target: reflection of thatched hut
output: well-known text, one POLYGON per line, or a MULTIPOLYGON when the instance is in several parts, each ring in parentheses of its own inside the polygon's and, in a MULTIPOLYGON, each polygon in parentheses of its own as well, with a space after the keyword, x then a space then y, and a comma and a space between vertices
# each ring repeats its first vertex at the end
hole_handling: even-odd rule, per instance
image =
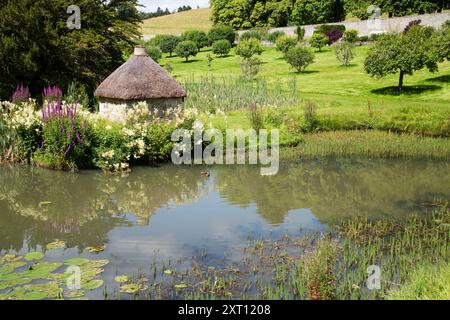
POLYGON ((186 93, 174 79, 169 76, 163 68, 162 68, 148 56, 143 46, 136 46, 134 54, 130 59, 116 70, 105 80, 100 85, 95 92, 95 96, 99 97, 100 103, 100 115, 111 120, 119 120, 123 119, 123 111, 128 108, 132 108, 138 101, 146 101, 150 108, 156 108, 161 109, 178 106, 183 103, 186 93))

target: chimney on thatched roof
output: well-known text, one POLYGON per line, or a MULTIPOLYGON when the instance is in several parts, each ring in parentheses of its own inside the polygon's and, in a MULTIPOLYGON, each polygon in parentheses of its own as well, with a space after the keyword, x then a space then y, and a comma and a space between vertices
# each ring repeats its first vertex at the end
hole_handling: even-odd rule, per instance
POLYGON ((126 100, 142 100, 172 98, 184 98, 186 93, 176 81, 167 74, 167 72, 148 56, 144 46, 136 46, 133 56, 103 81, 94 93, 98 98, 126 100))

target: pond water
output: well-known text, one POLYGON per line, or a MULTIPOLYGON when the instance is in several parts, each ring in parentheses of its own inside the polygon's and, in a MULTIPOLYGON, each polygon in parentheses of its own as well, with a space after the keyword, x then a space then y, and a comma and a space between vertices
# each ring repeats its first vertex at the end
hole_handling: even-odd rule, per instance
POLYGON ((24 254, 30 251, 47 251, 45 245, 57 239, 66 241, 66 248, 48 251, 46 255, 49 260, 57 261, 80 256, 92 259, 107 259, 111 262, 105 269, 105 281, 112 281, 114 275, 132 273, 140 269, 146 270, 153 259, 181 258, 188 263, 196 255, 207 253, 210 264, 218 263, 225 256, 231 260, 239 258, 239 249, 250 239, 275 238, 287 233, 296 237, 310 232, 323 231, 341 219, 358 215, 366 215, 372 218, 404 219, 414 213, 425 214, 434 200, 450 200, 450 164, 446 162, 418 160, 323 160, 284 164, 276 176, 260 176, 260 167, 244 166, 222 166, 212 167, 186 166, 136 167, 131 173, 123 175, 105 175, 97 171, 84 171, 77 173, 57 172, 23 166, 0 166, 0 253, 24 254), (102 253, 88 253, 85 249, 90 246, 107 246, 102 253), (205 170, 212 172, 210 178, 200 175, 205 170))

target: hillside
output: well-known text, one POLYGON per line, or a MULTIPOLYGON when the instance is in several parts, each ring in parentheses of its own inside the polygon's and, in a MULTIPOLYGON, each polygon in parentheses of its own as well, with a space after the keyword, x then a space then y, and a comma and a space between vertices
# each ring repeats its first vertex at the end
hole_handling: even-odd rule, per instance
POLYGON ((145 35, 170 34, 179 35, 185 31, 191 29, 196 29, 206 31, 210 29, 212 25, 210 18, 211 12, 211 8, 205 8, 201 9, 197 9, 169 15, 145 20, 142 25, 142 34, 145 35))

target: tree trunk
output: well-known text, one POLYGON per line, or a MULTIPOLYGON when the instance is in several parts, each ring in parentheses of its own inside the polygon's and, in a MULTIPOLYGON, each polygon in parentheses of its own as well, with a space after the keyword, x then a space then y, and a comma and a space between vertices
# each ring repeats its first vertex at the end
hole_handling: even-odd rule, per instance
POLYGON ((401 91, 403 87, 404 77, 404 73, 401 69, 400 72, 399 79, 398 90, 401 91))

